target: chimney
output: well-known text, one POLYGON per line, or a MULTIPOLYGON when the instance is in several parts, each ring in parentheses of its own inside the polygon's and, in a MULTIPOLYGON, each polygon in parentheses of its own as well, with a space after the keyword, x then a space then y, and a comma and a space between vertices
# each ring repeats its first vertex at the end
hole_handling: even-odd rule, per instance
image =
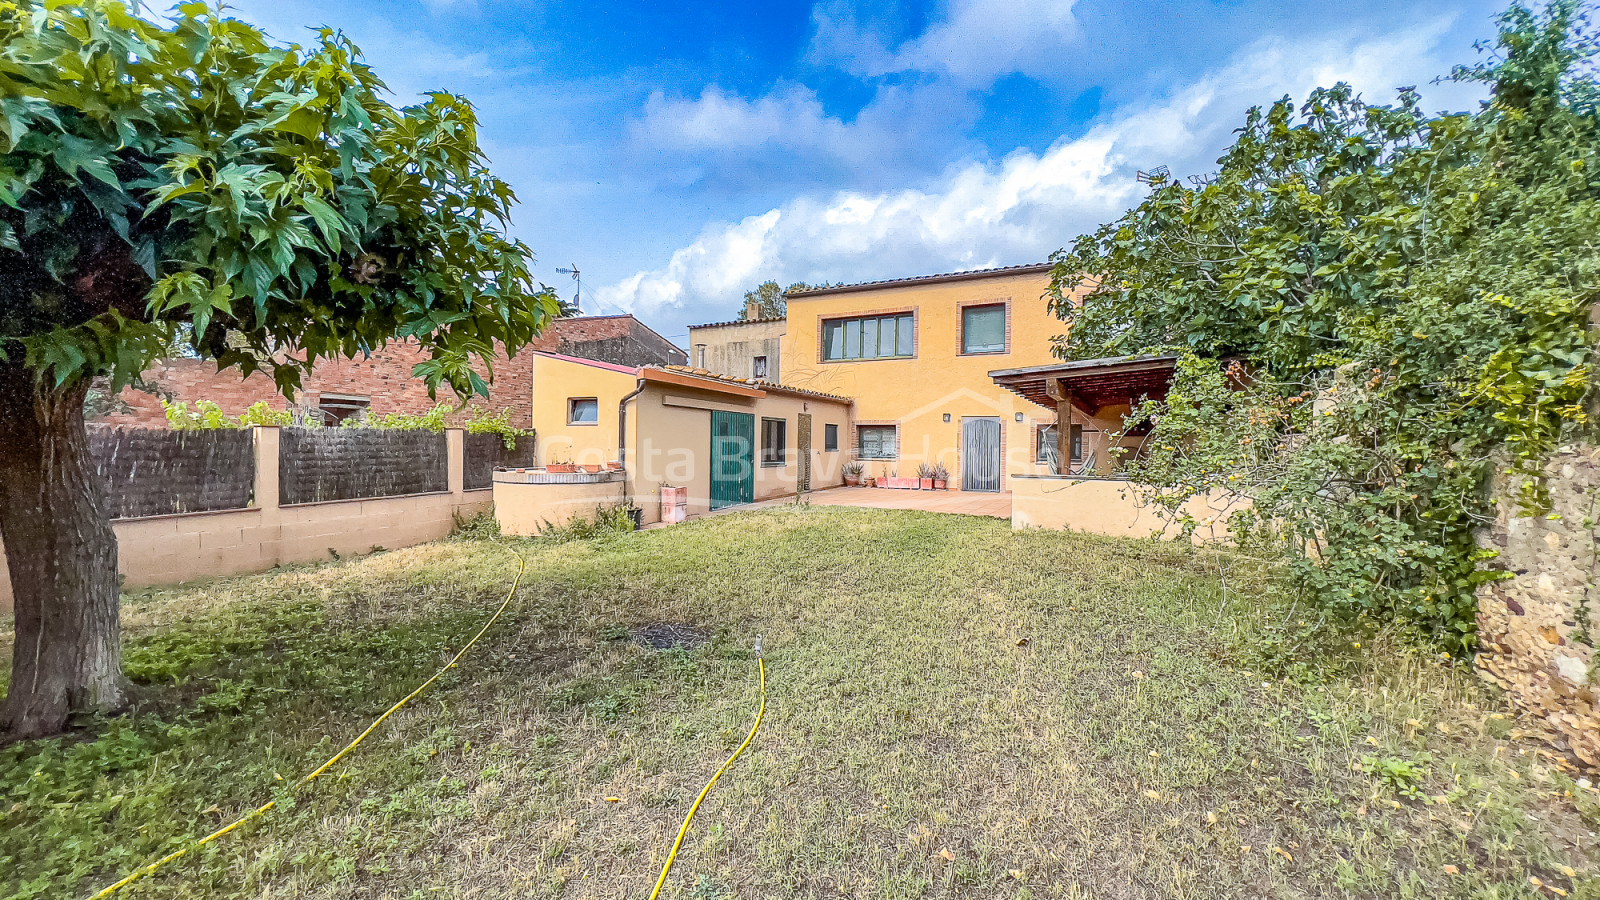
POLYGON ((752 298, 747 298, 745 302, 744 317, 747 320, 755 320, 763 318, 759 300, 752 298))

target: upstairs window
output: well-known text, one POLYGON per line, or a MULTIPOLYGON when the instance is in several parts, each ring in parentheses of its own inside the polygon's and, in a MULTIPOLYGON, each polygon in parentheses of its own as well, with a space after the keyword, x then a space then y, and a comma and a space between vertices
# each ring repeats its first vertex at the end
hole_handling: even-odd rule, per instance
POLYGON ((979 306, 970 306, 962 309, 961 325, 962 331, 961 352, 966 354, 1004 353, 1007 349, 1006 307, 1003 303, 979 306))
POLYGON ((897 459, 897 426, 890 426, 858 426, 857 431, 858 442, 857 455, 859 459, 897 459))
POLYGON ((761 465, 766 466, 783 466, 787 460, 786 420, 782 419, 762 418, 761 465))
POLYGON ((756 379, 764 379, 768 377, 768 357, 764 355, 753 357, 752 370, 752 376, 756 379))
POLYGON ((596 398, 569 398, 568 402, 569 408, 568 425, 591 425, 598 424, 598 402, 596 398))
POLYGON ((823 324, 823 357, 824 361, 893 358, 909 358, 915 356, 915 318, 912 312, 892 315, 825 320, 823 324))

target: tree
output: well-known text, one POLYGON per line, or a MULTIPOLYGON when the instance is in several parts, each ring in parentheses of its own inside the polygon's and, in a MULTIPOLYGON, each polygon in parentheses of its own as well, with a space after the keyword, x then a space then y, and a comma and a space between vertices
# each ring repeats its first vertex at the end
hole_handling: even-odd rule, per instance
POLYGON ((1478 585, 1493 577, 1473 536, 1494 514, 1484 487, 1497 454, 1507 454, 1526 479, 1525 503, 1539 505, 1539 464, 1566 432, 1588 425, 1595 336, 1588 326, 1600 285, 1600 125, 1594 101, 1595 31, 1576 1, 1558 0, 1539 14, 1517 3, 1501 16, 1499 37, 1483 64, 1456 69, 1451 78, 1489 84, 1493 99, 1473 114, 1426 116, 1409 88, 1391 106, 1367 104, 1343 84, 1251 111, 1216 172, 1189 185, 1159 176, 1139 207, 1054 256, 1052 304, 1073 326, 1059 351, 1072 359, 1166 347, 1186 355, 1171 397, 1135 412, 1157 424, 1131 471, 1173 502, 1218 487, 1253 498, 1257 523, 1282 528, 1280 547, 1301 584, 1329 608, 1412 623, 1455 649, 1472 646, 1478 585), (1233 379, 1216 374, 1226 358, 1239 361, 1233 379), (1081 310, 1068 301, 1079 288, 1088 291, 1081 310))
POLYGON ((285 393, 320 359, 365 353, 396 339, 417 342, 430 353, 414 374, 463 395, 487 390, 471 361, 489 361, 498 342, 515 353, 556 313, 555 298, 531 280, 529 248, 503 234, 515 198, 509 186, 491 175, 477 143, 475 114, 467 101, 440 92, 402 110, 381 99, 385 88, 342 34, 324 29, 308 47, 276 45, 260 31, 197 2, 180 6, 171 26, 142 20, 117 1, 47 2, 0 3, 0 463, 0 517, 15 598, 16 640, 9 691, 0 710, 0 730, 21 738, 57 732, 74 710, 117 709, 125 700, 120 666, 116 545, 87 445, 83 408, 92 377, 109 376, 114 391, 177 342, 226 368, 269 371, 285 393))
POLYGON ((743 321, 755 318, 782 318, 786 316, 787 303, 786 296, 791 293, 830 286, 826 283, 813 285, 802 282, 791 283, 787 288, 781 288, 777 282, 769 280, 744 294, 745 305, 740 312, 739 320, 743 321), (756 312, 755 317, 751 315, 752 311, 756 312))

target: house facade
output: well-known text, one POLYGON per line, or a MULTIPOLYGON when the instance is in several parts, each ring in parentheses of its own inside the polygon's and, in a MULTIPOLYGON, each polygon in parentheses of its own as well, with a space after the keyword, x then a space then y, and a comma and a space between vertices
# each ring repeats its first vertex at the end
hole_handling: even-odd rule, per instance
POLYGON ((715 373, 740 378, 782 383, 784 374, 781 361, 782 346, 787 324, 785 317, 746 319, 690 326, 689 348, 692 365, 715 373))
POLYGON ((572 463, 582 466, 602 466, 619 458, 619 404, 637 385, 639 369, 630 366, 539 351, 531 353, 531 376, 529 390, 532 426, 536 436, 539 464, 572 463))
POLYGON ((1053 342, 1065 325, 1048 310, 1049 263, 820 288, 788 295, 788 327, 783 337, 782 368, 786 384, 853 398, 856 406, 849 441, 852 455, 865 465, 865 475, 915 475, 920 464, 944 465, 953 489, 997 492, 1006 490, 1009 474, 1053 472, 1052 455, 1060 444, 1055 432, 1056 408, 1036 403, 994 382, 991 371, 1051 363, 1053 342))

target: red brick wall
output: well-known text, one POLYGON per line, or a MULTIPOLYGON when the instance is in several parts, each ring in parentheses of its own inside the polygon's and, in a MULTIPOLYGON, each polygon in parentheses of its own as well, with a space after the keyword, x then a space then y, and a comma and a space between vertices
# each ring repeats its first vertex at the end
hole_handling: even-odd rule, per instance
MULTIPOLYGON (((429 398, 424 381, 411 375, 413 366, 428 357, 417 344, 393 344, 365 359, 323 361, 302 382, 302 391, 294 398, 303 406, 316 407, 325 392, 370 398, 370 410, 376 414, 425 412, 439 401, 429 398)), ((292 404, 280 394, 270 376, 257 372, 243 379, 235 368, 219 373, 213 361, 175 358, 157 363, 144 373, 144 380, 175 400, 192 404, 209 399, 228 415, 237 415, 261 400, 280 410, 292 404)), ((494 364, 488 400, 478 396, 467 401, 496 413, 510 407, 514 426, 532 428, 532 390, 531 355, 523 354, 510 360, 501 352, 494 364)), ((118 399, 132 411, 116 412, 96 418, 99 422, 148 426, 166 425, 160 396, 126 387, 118 399)), ((447 386, 439 391, 439 400, 456 400, 447 386)), ((480 364, 476 368, 488 381, 491 373, 480 364)))

